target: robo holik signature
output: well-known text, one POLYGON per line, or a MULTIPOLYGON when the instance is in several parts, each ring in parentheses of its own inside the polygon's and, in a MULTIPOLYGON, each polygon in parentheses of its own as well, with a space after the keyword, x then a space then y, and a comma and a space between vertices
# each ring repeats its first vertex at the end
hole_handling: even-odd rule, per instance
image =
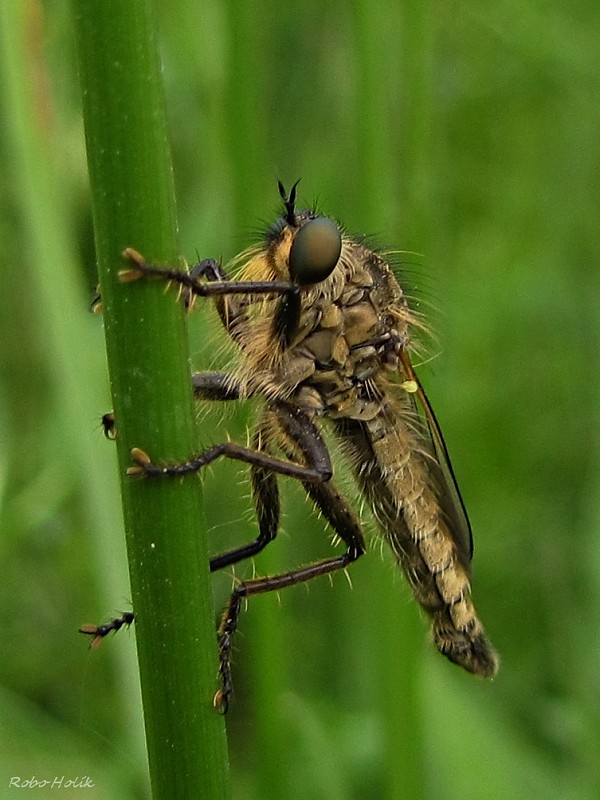
MULTIPOLYGON (((211 572, 258 554, 277 534, 280 514, 277 474, 300 479, 309 498, 346 547, 344 553, 277 575, 241 581, 235 584, 218 629, 221 686, 215 697, 215 705, 226 712, 232 692, 230 651, 245 597, 281 589, 348 566, 366 551, 360 518, 334 481, 332 463, 319 427, 327 420, 349 464, 362 497, 370 507, 383 536, 403 570, 415 598, 430 619, 434 645, 445 657, 472 673, 493 678, 499 663, 475 609, 471 595, 472 532, 440 428, 409 357, 422 322, 409 305, 404 292, 389 263, 361 240, 347 235, 335 221, 312 210, 296 210, 296 184, 288 195, 279 182, 283 211, 261 244, 244 252, 235 260, 242 268, 233 281, 215 260, 202 261, 189 272, 149 264, 132 248, 124 252, 131 266, 120 274, 123 281, 153 276, 181 284, 189 307, 197 296, 213 297, 223 326, 240 351, 242 364, 234 373, 204 372, 192 374, 194 393, 199 400, 227 401, 259 396, 264 401, 250 447, 230 442, 214 445, 183 463, 162 466, 138 448, 131 451, 135 464, 128 473, 150 477, 173 476, 196 472, 222 455, 248 463, 259 531, 255 540, 210 559, 211 572)), ((131 612, 106 624, 82 626, 96 647, 109 632, 134 621, 131 612)), ((114 420, 106 414, 108 433, 112 433, 114 420)))

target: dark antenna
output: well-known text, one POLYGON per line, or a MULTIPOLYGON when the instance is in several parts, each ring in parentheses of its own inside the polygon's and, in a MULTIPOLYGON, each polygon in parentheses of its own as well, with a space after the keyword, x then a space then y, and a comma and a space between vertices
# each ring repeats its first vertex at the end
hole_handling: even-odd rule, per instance
POLYGON ((296 227, 297 223, 295 211, 296 191, 300 179, 298 179, 293 186, 288 197, 285 189, 281 181, 278 181, 278 187, 280 195, 284 203, 285 211, 284 219, 291 227, 296 227))

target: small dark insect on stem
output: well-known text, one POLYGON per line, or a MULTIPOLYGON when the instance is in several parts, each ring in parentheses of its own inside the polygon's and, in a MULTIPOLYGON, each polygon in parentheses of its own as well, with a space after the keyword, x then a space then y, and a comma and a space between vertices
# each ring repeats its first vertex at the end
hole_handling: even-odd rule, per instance
POLYGON ((116 440, 116 434, 115 417, 113 412, 108 412, 103 415, 101 419, 101 423, 103 430, 104 435, 107 439, 112 440, 116 440))

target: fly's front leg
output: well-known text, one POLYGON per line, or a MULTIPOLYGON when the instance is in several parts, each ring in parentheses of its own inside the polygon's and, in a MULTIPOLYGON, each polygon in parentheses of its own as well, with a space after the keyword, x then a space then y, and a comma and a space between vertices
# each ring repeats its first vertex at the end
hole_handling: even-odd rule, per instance
POLYGON ((149 264, 140 253, 132 248, 126 248, 122 256, 132 263, 129 269, 120 271, 119 277, 122 282, 134 281, 144 276, 155 277, 181 285, 191 295, 205 297, 215 297, 229 295, 284 294, 299 294, 299 288, 296 284, 286 281, 233 281, 229 279, 219 263, 213 259, 204 260, 195 265, 190 272, 169 267, 149 264))
POLYGON ((297 304, 300 288, 294 283, 283 281, 231 281, 220 264, 212 258, 196 263, 189 272, 168 267, 149 264, 140 253, 130 247, 123 252, 123 257, 129 260, 132 267, 119 273, 120 280, 127 282, 136 280, 144 276, 161 278, 166 281, 178 283, 182 288, 186 308, 191 309, 196 296, 212 297, 224 327, 235 341, 241 323, 246 319, 248 305, 255 301, 255 295, 288 295, 290 305, 297 304))

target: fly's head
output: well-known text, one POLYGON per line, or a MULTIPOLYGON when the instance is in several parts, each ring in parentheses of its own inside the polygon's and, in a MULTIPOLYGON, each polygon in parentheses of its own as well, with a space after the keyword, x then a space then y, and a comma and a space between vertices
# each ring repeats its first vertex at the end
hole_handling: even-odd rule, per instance
MULTIPOLYGON (((326 298, 332 294, 332 282, 339 283, 344 279, 336 267, 340 264, 342 251, 342 231, 334 220, 318 214, 313 210, 299 210, 295 208, 297 182, 288 195, 280 182, 279 191, 284 204, 283 212, 268 230, 263 243, 241 253, 233 262, 244 265, 237 276, 241 281, 252 282, 282 281, 291 283, 291 291, 274 296, 249 295, 245 304, 248 308, 250 317, 272 320, 270 332, 272 347, 277 341, 277 347, 285 349, 290 345, 298 326, 302 310, 314 305, 316 299, 326 298)), ((266 332, 260 332, 260 325, 253 331, 262 339, 266 332)))
POLYGON ((290 281, 294 289, 278 298, 271 315, 273 326, 272 331, 277 341, 285 348, 290 345, 298 328, 303 305, 310 305, 312 294, 324 295, 329 292, 330 278, 338 266, 342 249, 342 233, 336 222, 311 210, 297 210, 295 206, 297 182, 288 195, 280 182, 279 189, 284 206, 284 214, 269 228, 264 246, 249 263, 244 272, 245 277, 290 281))
POLYGON ((309 210, 296 211, 295 204, 297 182, 293 187, 288 198, 282 184, 279 182, 279 189, 284 205, 284 214, 276 221, 267 234, 267 258, 271 260, 274 271, 280 279, 289 279, 300 288, 322 283, 331 275, 338 263, 342 248, 342 235, 338 225, 332 220, 309 210))

